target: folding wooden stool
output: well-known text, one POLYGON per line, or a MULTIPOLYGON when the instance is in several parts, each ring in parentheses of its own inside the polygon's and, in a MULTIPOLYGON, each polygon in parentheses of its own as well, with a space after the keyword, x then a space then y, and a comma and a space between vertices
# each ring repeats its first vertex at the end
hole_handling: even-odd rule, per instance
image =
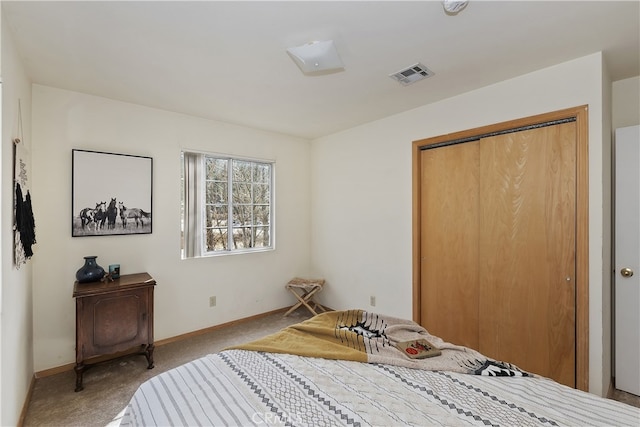
POLYGON ((324 312, 329 310, 327 308, 318 303, 313 300, 315 294, 322 290, 325 280, 323 279, 312 279, 294 278, 285 285, 285 288, 289 290, 296 298, 299 301, 289 309, 283 316, 287 316, 303 304, 314 316, 318 314, 317 310, 324 312))

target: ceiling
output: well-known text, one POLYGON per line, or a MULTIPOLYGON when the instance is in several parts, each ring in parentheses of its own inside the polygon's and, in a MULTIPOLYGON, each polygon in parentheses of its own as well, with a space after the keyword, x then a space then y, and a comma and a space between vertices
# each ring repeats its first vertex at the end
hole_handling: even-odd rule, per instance
POLYGON ((9 26, 29 77, 36 83, 181 113, 312 139, 327 135, 565 61, 601 51, 613 81, 640 75, 640 1, 585 1, 470 1, 467 7, 455 16, 446 14, 440 1, 283 1, 195 1, 140 1, 2 2, 3 23, 9 26), (286 49, 312 41, 333 39, 346 68, 342 72, 312 76, 304 75, 287 54, 286 49), (421 61, 436 75, 408 86, 401 85, 387 76, 421 61))

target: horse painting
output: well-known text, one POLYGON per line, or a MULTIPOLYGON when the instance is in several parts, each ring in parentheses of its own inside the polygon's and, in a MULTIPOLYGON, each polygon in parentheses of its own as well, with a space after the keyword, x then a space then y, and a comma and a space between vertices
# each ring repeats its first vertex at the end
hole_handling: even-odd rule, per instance
POLYGON ((143 218, 150 218, 150 213, 138 208, 127 208, 122 202, 118 202, 118 206, 123 227, 125 229, 129 218, 133 218, 135 221, 137 227, 144 225, 143 218))
POLYGON ((116 206, 116 198, 111 198, 111 200, 106 210, 107 226, 108 229, 115 229, 116 218, 118 214, 118 209, 116 206))

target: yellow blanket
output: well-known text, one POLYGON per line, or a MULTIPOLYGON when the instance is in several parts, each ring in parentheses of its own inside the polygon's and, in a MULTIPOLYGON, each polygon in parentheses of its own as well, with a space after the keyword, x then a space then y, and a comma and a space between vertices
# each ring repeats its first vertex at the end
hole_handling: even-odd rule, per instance
MULTIPOLYGON (((360 310, 326 312, 265 337, 242 345, 231 347, 235 349, 292 354, 301 356, 386 364, 420 369, 448 371, 489 375, 480 369, 486 370, 488 359, 477 351, 445 342, 441 339, 428 333, 423 327, 412 321, 360 310), (397 343, 421 338, 426 339, 442 351, 442 355, 425 359, 411 359, 396 347, 397 343)), ((494 373, 490 375, 519 375, 523 373, 511 364, 499 364, 501 370, 512 369, 513 372, 494 373)))
POLYGON ((368 362, 367 354, 364 350, 364 336, 348 330, 340 329, 339 325, 350 324, 361 314, 362 310, 352 310, 347 312, 339 311, 334 311, 322 313, 310 319, 283 329, 278 332, 257 340, 231 348, 266 352, 294 354, 301 356, 368 362))

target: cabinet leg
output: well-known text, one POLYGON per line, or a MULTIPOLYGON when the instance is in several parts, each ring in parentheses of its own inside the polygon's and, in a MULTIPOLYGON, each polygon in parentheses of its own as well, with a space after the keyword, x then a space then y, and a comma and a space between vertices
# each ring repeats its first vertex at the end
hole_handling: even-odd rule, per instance
POLYGON ((148 363, 148 365, 147 369, 151 369, 154 368, 154 361, 153 357, 154 349, 155 349, 154 344, 149 344, 146 349, 145 351, 145 355, 148 363))
POLYGON ((74 391, 77 392, 81 391, 84 389, 83 384, 83 373, 85 368, 84 364, 80 363, 75 365, 74 370, 76 374, 76 386, 74 391))

